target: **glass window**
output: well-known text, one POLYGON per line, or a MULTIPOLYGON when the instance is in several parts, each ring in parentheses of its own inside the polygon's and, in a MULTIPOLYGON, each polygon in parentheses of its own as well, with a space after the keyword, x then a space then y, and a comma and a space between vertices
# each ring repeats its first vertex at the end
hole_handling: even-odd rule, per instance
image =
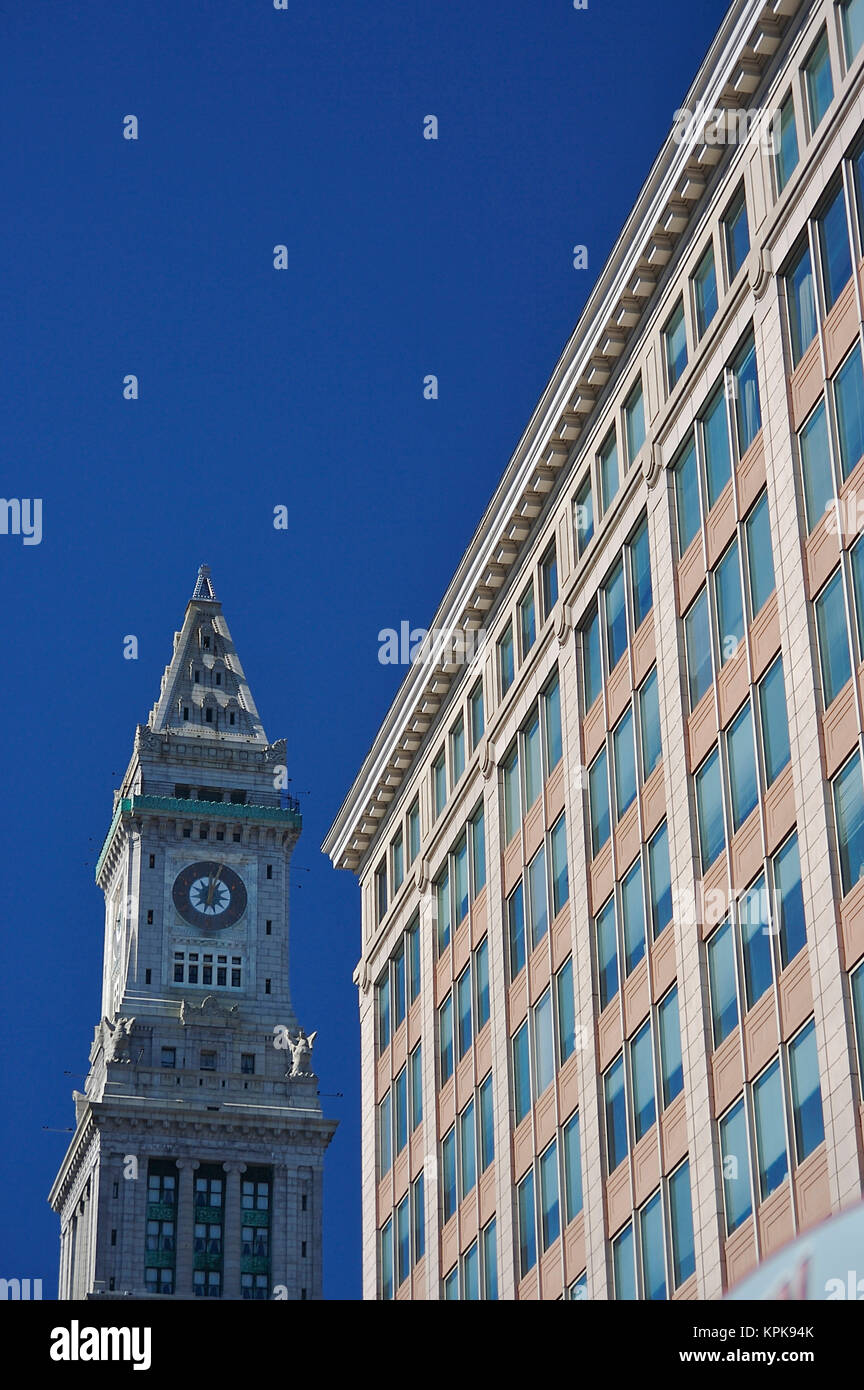
POLYGON ((453 1036, 452 997, 449 993, 439 1009, 439 1048, 441 1083, 447 1080, 453 1071, 453 1036))
POLYGON ((799 1164, 824 1140, 824 1126, 814 1019, 790 1042, 789 1055, 796 1154, 799 1164))
POLYGON ((458 1301, 459 1297, 459 1283, 458 1285, 459 1274, 458 1265, 444 1277, 444 1301, 458 1301))
POLYGON ((590 766, 588 775, 592 849, 592 855, 596 855, 610 838, 610 819, 609 792, 607 774, 607 756, 604 748, 590 766))
POLYGON ((835 778, 833 784, 833 790, 841 873, 842 888, 844 897, 858 881, 864 871, 864 801, 860 757, 857 752, 835 778))
POLYGON ((732 366, 736 410, 737 438, 739 457, 743 457, 761 427, 761 412, 759 398, 755 345, 750 335, 732 366))
POLYGON ((408 835, 410 862, 414 861, 419 853, 420 845, 420 825, 419 802, 415 801, 408 813, 408 835))
POLYGON ((864 39, 864 0, 841 0, 840 9, 845 53, 847 65, 851 64, 858 52, 864 39))
POLYGON ((785 278, 793 366, 797 365, 816 335, 817 326, 814 285, 809 245, 806 241, 785 278))
POLYGON ((479 1254, 476 1240, 465 1253, 462 1262, 462 1301, 475 1301, 480 1299, 479 1282, 479 1254))
POLYGON ((556 917, 569 899, 569 878, 568 871, 565 815, 562 813, 551 832, 550 839, 552 873, 553 915, 556 917))
POLYGON ((407 931, 408 962, 409 968, 408 977, 410 1002, 413 1002, 419 996, 421 983, 420 943, 419 938, 419 915, 414 918, 407 931))
POLYGON ((541 1231, 542 1247, 544 1251, 559 1237, 561 1225, 560 1215, 557 1141, 553 1141, 540 1157, 541 1231))
POLYGON ((612 1242, 614 1298, 620 1301, 632 1301, 637 1299, 637 1293, 635 1267, 635 1254, 632 1223, 628 1224, 612 1242))
POLYGON ((857 344, 836 375, 833 382, 836 408, 841 476, 847 478, 864 453, 864 373, 862 369, 860 348, 857 344))
POLYGON ((695 1272, 695 1251, 689 1169, 689 1162, 685 1162, 669 1177, 669 1200, 671 1221, 673 1286, 677 1288, 695 1272))
POLYGON ((485 1171, 490 1165, 494 1158, 494 1123, 492 1079, 491 1072, 479 1088, 480 1151, 481 1171, 485 1171))
POLYGON ((793 835, 778 852, 773 861, 775 892, 775 908, 779 916, 779 941, 782 967, 786 966, 806 944, 806 925, 801 878, 797 835, 793 835))
POLYGON ((392 1111, 391 1094, 389 1090, 378 1106, 379 1152, 379 1173, 381 1177, 390 1171, 392 1163, 392 1111))
POLYGON ((639 706, 642 750, 642 777, 647 779, 662 757, 657 672, 655 666, 639 690, 639 706))
POLYGON ((541 561, 540 571, 541 575, 541 589, 544 619, 548 618, 557 600, 558 592, 558 579, 556 546, 553 540, 541 561))
POLYGON ((574 521, 575 525, 577 554, 581 557, 593 537, 594 531, 594 518, 593 495, 590 474, 576 493, 574 521))
POLYGON ((675 465, 673 474, 675 486, 679 555, 683 555, 698 532, 700 525, 699 479, 694 438, 691 436, 675 465))
POLYGON ((441 1151, 442 1167, 442 1179, 443 1213, 445 1223, 455 1213, 457 1204, 456 1163, 456 1144, 455 1129, 451 1128, 442 1141, 441 1151))
POLYGON ((600 642, 600 627, 599 612, 595 610, 582 631, 582 651, 585 711, 589 709, 600 695, 602 688, 602 668, 600 642))
POLYGON ((683 1067, 680 1034, 678 991, 676 986, 664 998, 658 1007, 658 1022, 659 1026, 663 1108, 667 1107, 683 1089, 683 1067))
POLYGON ((629 1147, 628 1142, 623 1056, 619 1056, 604 1076, 604 1092, 608 1169, 610 1174, 627 1155, 629 1147))
POLYGON ((472 984, 470 968, 466 968, 460 975, 456 982, 458 1055, 461 1060, 471 1046, 472 1038, 472 984))
POLYGON ((695 783, 701 862, 703 871, 715 860, 725 847, 725 833, 719 760, 719 754, 716 748, 696 774, 695 783))
POLYGON ((392 1220, 387 1222, 380 1234, 380 1257, 382 1288, 382 1300, 392 1300, 394 1291, 392 1220))
POLYGON ((640 1246, 642 1257, 643 1288, 645 1298, 652 1301, 665 1300, 667 1296, 665 1268, 664 1248, 665 1242, 661 1198, 659 1190, 640 1211, 640 1246))
POLYGON ((528 901, 531 946, 534 950, 545 935, 548 928, 548 916, 546 886, 546 866, 544 846, 541 846, 527 867, 528 901))
POLYGON ((401 1152, 407 1144, 408 1124, 407 1069, 403 1067, 393 1082, 395 1133, 395 1146, 397 1155, 401 1152))
POLYGON ((474 953, 475 1004, 477 1033, 481 1030, 490 1017, 489 967, 488 960, 488 937, 484 937, 474 953))
POLYGON ((652 925, 652 934, 655 939, 672 919, 672 899, 667 826, 665 820, 648 843, 648 859, 652 925))
POLYGON ((556 767, 562 756, 562 742, 560 696, 560 686, 557 670, 554 677, 543 693, 546 763, 546 776, 556 767))
POLYGON ((485 1299, 489 1301, 496 1301, 498 1297, 497 1272, 497 1247, 496 1224, 494 1218, 484 1229, 482 1234, 483 1242, 483 1260, 484 1294, 485 1299))
POLYGON ((693 276, 693 284, 697 338, 700 339, 711 322, 716 312, 718 304, 717 285, 713 245, 710 241, 693 276))
POLYGON ((393 995, 394 1029, 398 1027, 405 1017, 406 1002, 405 960, 403 945, 392 959, 393 975, 393 995))
POLYGON ((620 819, 636 798, 636 775, 635 748, 632 710, 629 709, 614 730, 612 737, 613 744, 616 809, 616 819, 620 819))
POLYGON ((498 643, 499 671, 502 698, 512 685, 515 673, 512 624, 508 624, 498 643))
POLYGON ((618 490, 619 482, 619 466, 616 436, 614 428, 602 446, 598 458, 601 498, 603 513, 607 511, 618 490))
POLYGON ((709 403, 701 420, 701 435, 705 458, 708 505, 710 510, 731 479, 731 459, 725 396, 721 387, 709 403))
POLYGON ((485 824, 484 809, 482 801, 470 820, 471 830, 472 864, 473 882, 473 896, 477 896, 485 885, 486 879, 485 836, 485 824))
POLYGON ((555 1070, 555 1053, 554 1046, 551 990, 547 989, 538 1001, 533 1010, 536 1095, 539 1097, 554 1078, 555 1070))
POLYGON ((520 880, 507 900, 508 914, 508 926, 511 980, 515 977, 525 964, 525 944, 524 911, 522 884, 520 880))
POLYGON ((566 1219, 568 1223, 576 1217, 582 1209, 583 1199, 581 1164, 580 1119, 577 1111, 564 1127, 562 1135, 565 1165, 565 1195, 566 1219))
POLYGON ((536 1264, 536 1240, 534 1186, 534 1176, 532 1167, 517 1186, 517 1199, 520 1278, 525 1276, 536 1264))
POLYGON ((793 98, 790 92, 780 107, 779 120, 775 114, 771 127, 775 158, 775 166, 778 194, 784 189, 798 163, 799 153, 793 98))
POLYGON ((738 546, 737 539, 727 550, 713 572, 717 612, 718 632, 721 665, 736 654, 744 633, 744 619, 738 546))
POLYGON ((806 82, 811 132, 815 131, 825 114, 833 98, 833 89, 827 33, 824 29, 821 37, 804 67, 806 82))
POLYGON ((451 774, 452 784, 455 786, 464 771, 465 763, 465 739, 464 722, 461 715, 450 732, 451 766, 451 774))
POLYGON ((731 725, 727 735, 727 752, 729 771, 733 831, 738 829, 757 805, 758 799, 758 787, 751 707, 749 701, 731 725))
POLYGON ((376 905, 377 921, 380 923, 386 914, 388 904, 387 887, 387 872, 385 859, 380 865, 375 874, 376 905))
POLYGON ((652 590, 648 530, 646 518, 642 523, 632 538, 629 547, 633 604, 633 625, 635 631, 652 608, 652 590))
POLYGON ((775 590, 775 580, 767 493, 763 493, 746 520, 747 562, 751 614, 755 617, 775 590))
POLYGON ((744 263, 750 248, 749 230, 745 192, 742 186, 729 208, 724 219, 724 226, 729 282, 733 281, 744 263))
POLYGON ((718 1048, 734 1027, 738 1026, 738 992, 735 987, 735 941, 732 936, 732 923, 727 920, 708 938, 708 984, 711 994, 711 1026, 714 1038, 714 1047, 718 1048))
POLYGON ((409 1056, 410 1080, 411 1130, 414 1131, 422 1121, 423 1111, 422 1078, 422 1045, 418 1044, 409 1056))
POLYGON ((769 916, 764 876, 760 875, 756 881, 738 900, 738 909, 741 937, 746 1007, 751 1008, 771 988, 773 977, 770 937, 771 926, 769 916))
POLYGON ((536 620, 533 583, 526 591, 520 601, 519 606, 520 648, 522 660, 530 650, 534 643, 536 635, 536 620))
POLYGON ((650 1019, 640 1028, 630 1045, 631 1070, 632 1074, 635 1140, 638 1142, 653 1124, 656 1117, 653 1050, 650 1019))
POLYGON ((627 453, 628 465, 632 465, 641 448, 645 438, 644 406, 641 376, 635 384, 624 405, 627 446, 627 453))
POLYGON ((523 733, 523 755, 525 778, 525 804, 526 814, 535 803, 541 792, 543 783, 539 715, 536 711, 523 733))
POLYGON ((762 1201, 783 1182, 788 1174, 788 1165, 785 1130, 783 1095, 779 1061, 775 1061, 753 1084, 753 1096, 760 1197, 762 1201))
POLYGON ((824 402, 820 402, 799 433, 799 442, 805 498, 805 508, 808 531, 812 531, 825 512, 834 493, 829 451, 827 425, 824 402))
POLYGON ((528 1114, 531 1104, 531 1093, 528 1030, 527 1019, 517 1031, 513 1038, 513 1075, 515 1116, 517 1125, 528 1114))
POLYGON ((734 1230, 751 1215, 752 1209, 747 1132, 743 1098, 721 1120, 719 1124, 727 1234, 734 1230))
POLYGON ((463 1199, 474 1187, 476 1180, 476 1132, 473 1099, 461 1114, 459 1118, 460 1164, 460 1194, 463 1199))
POLYGON ((445 755, 443 748, 433 764, 433 793, 435 818, 439 816, 443 810, 447 800, 447 789, 445 755))
POLYGON ((483 736, 485 725, 483 686, 481 679, 472 691, 469 697, 471 740, 472 750, 476 749, 483 736))
POLYGON ((864 966, 860 966, 851 977, 853 1004, 857 1041, 859 1076, 864 1075, 864 966))
POLYGON ((864 543, 860 540, 851 548, 850 555, 856 615, 856 624, 859 646, 859 651, 864 652, 864 543))
POLYGON ((779 656, 769 669, 758 688, 766 784, 770 786, 790 760, 788 721, 782 660, 779 656))
POLYGON ((637 859, 622 881, 621 888, 622 911, 625 953, 625 973, 629 975, 643 957, 645 952, 645 919, 641 864, 641 859, 637 859))
POLYGON ((556 1002, 558 1033, 558 1050, 559 1060, 562 1065, 575 1051, 575 1003, 573 981, 572 958, 569 958, 556 974, 556 1002))
POLYGON ((376 984, 376 995, 378 1026, 378 1039, 379 1051, 383 1051, 389 1044, 391 1029, 390 996, 389 964, 376 984))
POLYGON ((594 920, 597 940, 598 980, 601 1009, 605 1008, 618 991, 619 984, 616 921, 614 895, 601 909, 594 920))
POLYGON ((817 221, 818 235, 826 313, 830 310, 851 277, 852 265, 844 193, 841 185, 830 204, 817 221))
POLYGON ((614 670, 616 664, 627 648, 627 627, 623 563, 619 560, 604 587, 607 645, 607 654, 610 673, 614 670))
POLYGON ((832 579, 824 589, 815 602, 816 623, 819 642, 824 704, 829 705, 851 677, 852 672, 841 569, 838 569, 832 579))
POLYGON ((398 890, 404 879, 404 865, 403 836, 400 830, 391 845, 391 857, 394 895, 398 890))
POLYGON ((710 686, 712 679, 712 666, 707 591, 704 587, 684 617, 685 646, 686 650, 690 707, 693 711, 710 686))
POLYGON ((664 330, 664 337, 668 389, 670 393, 685 370, 687 363, 687 352, 686 331, 683 301, 679 301, 664 330))
POLYGON ((435 889, 435 907, 437 919, 438 951, 442 952, 449 945, 451 934, 451 905, 449 879, 449 870, 445 870, 436 882, 435 889))
POLYGON ((520 827, 521 821, 518 751, 515 747, 503 763, 503 790, 505 843, 509 843, 520 827))

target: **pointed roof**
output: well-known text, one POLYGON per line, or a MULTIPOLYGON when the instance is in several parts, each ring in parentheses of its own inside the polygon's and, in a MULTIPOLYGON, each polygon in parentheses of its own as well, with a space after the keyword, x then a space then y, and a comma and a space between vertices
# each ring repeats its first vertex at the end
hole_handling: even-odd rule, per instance
POLYGON ((219 601, 216 597, 209 566, 202 564, 199 569, 192 597, 187 606, 182 630, 175 634, 173 656, 162 677, 160 696, 149 716, 148 727, 155 732, 180 731, 186 736, 267 743, 267 738, 219 601))

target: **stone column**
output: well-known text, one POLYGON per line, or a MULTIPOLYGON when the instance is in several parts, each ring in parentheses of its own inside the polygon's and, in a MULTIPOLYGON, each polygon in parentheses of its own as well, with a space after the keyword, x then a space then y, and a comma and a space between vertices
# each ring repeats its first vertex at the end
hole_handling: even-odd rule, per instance
POLYGON ((242 1222, 241 1199, 241 1174, 246 1171, 246 1164, 238 1162, 224 1162, 223 1167, 226 1174, 223 1233, 223 1281, 222 1298, 240 1300, 241 1228, 242 1222))
POLYGON ((276 1286, 288 1286, 287 1267, 287 1228, 288 1216, 286 1208, 287 1164, 277 1162, 273 1167, 270 1225, 271 1255, 270 1259, 271 1275, 270 1298, 274 1297, 273 1290, 276 1286))
POLYGON ((180 1158, 175 1161, 179 1170, 175 1227, 176 1253, 175 1278, 175 1297, 194 1298, 193 1284, 194 1222, 194 1173, 199 1166, 199 1161, 188 1158, 180 1158))

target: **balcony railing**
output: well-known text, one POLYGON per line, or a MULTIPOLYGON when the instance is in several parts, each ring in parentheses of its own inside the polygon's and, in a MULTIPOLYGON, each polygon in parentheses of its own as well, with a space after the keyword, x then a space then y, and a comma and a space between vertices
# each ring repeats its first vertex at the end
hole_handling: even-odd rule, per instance
POLYGON ((190 814, 192 807, 220 806, 229 815, 232 808, 248 807, 252 806, 285 810, 299 813, 300 808, 299 801, 286 790, 244 789, 244 801, 232 801, 232 795, 239 795, 239 789, 191 786, 171 781, 145 778, 143 787, 133 795, 166 797, 190 803, 190 814))

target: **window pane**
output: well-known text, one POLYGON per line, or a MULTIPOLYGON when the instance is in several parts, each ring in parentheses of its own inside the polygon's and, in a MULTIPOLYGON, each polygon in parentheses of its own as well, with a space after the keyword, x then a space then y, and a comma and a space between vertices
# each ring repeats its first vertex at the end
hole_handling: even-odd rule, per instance
POLYGON ((560 1216, 557 1142, 553 1141, 540 1157, 541 1217, 541 1229, 542 1247, 544 1251, 557 1239, 560 1232, 560 1216))
POLYGON ((798 163, 799 153, 793 100, 790 94, 783 103, 780 109, 779 123, 776 118, 772 124, 772 133, 775 143, 776 168, 778 192, 782 192, 798 163))
POLYGON ((389 966, 383 973, 376 987, 378 1022, 378 1034, 379 1050, 383 1051, 389 1044, 390 1038, 390 999, 389 966))
POLYGON ((595 856, 610 838, 610 814, 607 772, 607 756, 604 748, 589 769, 589 797, 592 840, 592 852, 595 856))
POLYGON ((422 1121, 423 1109, 422 1080, 422 1047, 419 1043, 410 1055, 411 1128, 413 1132, 422 1121))
POLYGON ((827 708, 852 675, 841 570, 839 569, 815 602, 816 623, 819 642, 824 704, 827 708))
POLYGON ((790 1072, 792 1088, 793 1114, 797 1160, 800 1164, 824 1140, 824 1126, 817 1050, 815 1034, 815 1024, 813 1019, 790 1044, 789 1051, 790 1072))
POLYGON ((536 1242, 534 1188, 533 1168, 517 1186, 518 1225, 520 1277, 524 1277, 536 1263, 536 1242))
POLYGON ((743 187, 730 207, 724 220, 729 276, 730 283, 734 279, 744 262, 749 251, 749 230, 745 195, 743 187))
POLYGON ((523 658, 533 645, 536 635, 536 623, 533 584, 525 593, 519 605, 520 644, 521 654, 523 658))
POLYGON ((630 394, 625 405, 625 413, 627 444, 627 454, 628 464, 632 465, 645 439, 644 408, 642 386, 640 377, 630 394))
POLYGON ((527 868, 529 917, 531 944, 532 950, 536 947, 548 929, 548 915, 546 889, 546 874, 545 851, 542 845, 527 868))
POLYGON ((727 1234, 731 1232, 750 1216, 752 1209, 747 1134, 743 1100, 739 1100, 733 1109, 719 1122, 727 1234))
POLYGON ((451 779, 454 787, 464 771, 465 763, 465 747, 464 724, 461 716, 451 731, 451 779))
POLYGON ((642 763, 643 777, 647 778, 662 757, 662 744, 661 740, 657 672, 655 667, 640 689, 639 701, 642 747, 642 763))
POLYGON ((841 186, 830 205, 818 220, 820 254, 822 267, 826 313, 830 310, 850 278, 852 270, 851 254, 847 226, 844 192, 841 186))
POLYGON ((467 839, 463 837, 454 851, 453 856, 453 873, 456 904, 456 912, 457 926, 461 923, 467 915, 468 907, 468 866, 467 839))
POLYGON ((412 1002, 419 996, 421 981, 421 970, 419 932, 419 919, 415 919, 408 929, 407 936, 407 944, 409 963, 409 987, 410 1001, 412 1002))
POLYGON ((710 630, 708 611, 707 590, 703 588, 685 616, 684 623, 690 706, 693 710, 712 683, 712 673, 710 630))
POLYGON ((834 780, 833 787, 843 894, 847 894, 858 881, 864 871, 864 788, 862 784, 860 757, 856 754, 834 780))
POLYGON ((476 1240, 466 1252, 463 1258, 462 1277, 462 1301, 475 1301, 480 1299, 479 1278, 479 1254, 476 1240))
POLYGON ((517 1125, 529 1111, 531 1104, 531 1092, 529 1058, 528 1027, 526 1020, 513 1037, 513 1065, 515 1113, 517 1125))
POLYGON ((667 994, 658 1007, 658 1016, 660 1039, 663 1108, 666 1108, 683 1089, 683 1069, 680 1034, 678 991, 676 986, 667 994))
POLYGON ((566 838, 566 816, 562 813, 552 830, 550 838, 552 861, 553 912, 556 917, 569 899, 569 881, 566 838))
POLYGON ((718 750, 715 750, 696 775, 695 782, 699 836, 702 870, 706 869, 725 848, 725 834, 718 750))
POLYGON ((381 1232, 380 1239, 382 1294, 382 1300, 392 1300, 394 1291, 393 1284, 393 1255, 392 1222, 389 1220, 381 1232))
POLYGON ((650 1022, 646 1022, 634 1038, 630 1046, 633 1090, 634 1120, 635 1136, 637 1143, 653 1124, 656 1117, 653 1052, 650 1022))
POLYGON ((560 684, 557 673, 554 680, 544 691, 546 771, 547 776, 556 767, 562 756, 562 743, 560 697, 560 684))
POLYGON ((433 765, 433 784, 435 816, 439 816, 446 803, 447 791, 445 758, 443 750, 433 765))
POLYGON ((457 1009, 457 1021, 458 1056, 461 1060, 471 1045, 472 1039, 472 1012, 471 1003, 472 986, 470 969, 466 969, 459 977, 456 983, 457 1009))
POLYGON ((627 647, 627 625, 626 616, 624 575, 622 563, 620 559, 604 587, 607 640, 607 653, 610 674, 627 647))
POLYGON ((503 769, 504 815, 505 843, 509 842, 517 832, 521 823, 521 815, 518 756, 515 750, 505 761, 503 769))
POLYGON ((381 1177, 389 1172, 392 1162, 392 1126, 391 1095, 388 1091, 379 1106, 379 1164, 381 1177))
POLYGON ((583 676, 585 709, 587 711, 599 696, 602 688, 602 668, 600 642, 600 627, 599 612, 595 611, 582 633, 583 676))
POLYGON ((614 429, 602 447, 599 457, 599 474, 600 478, 602 507, 604 512, 608 509, 617 492, 619 483, 619 467, 616 437, 614 429))
POLYGON ((438 948, 441 953, 449 943, 451 932, 451 916, 449 872, 445 871, 436 884, 436 896, 435 903, 437 922, 438 948))
POLYGON ((594 531, 594 519, 593 494, 589 477, 578 491, 576 495, 574 520, 576 535, 577 555, 582 555, 593 537, 594 531))
POLYGON ((779 1062, 775 1061, 769 1069, 753 1084, 753 1094, 760 1195, 762 1201, 782 1183, 788 1174, 788 1167, 784 1121, 783 1098, 779 1062))
POLYGON ((669 1199, 671 1219, 673 1287, 677 1288, 695 1272, 695 1254, 689 1169, 689 1163, 685 1162, 669 1178, 669 1199))
POLYGON ((770 941, 770 924, 764 876, 760 876, 754 885, 739 897, 738 908, 742 947, 746 1008, 750 1008, 771 988, 773 977, 770 941))
POLYGON ((474 1187, 476 1180, 476 1132, 475 1125, 474 1104, 472 1100, 459 1117, 460 1147, 460 1159, 461 1198, 464 1198, 474 1187))
POLYGON ((483 689, 482 680, 475 688, 470 697, 471 747, 476 748, 482 738, 484 732, 485 722, 483 689))
POLYGON ((621 888, 625 954, 625 973, 629 975, 645 954, 645 919, 641 864, 641 859, 637 860, 622 882, 621 888))
POLYGON ((416 802, 409 811, 408 822, 410 862, 414 861, 419 853, 420 843, 420 825, 419 806, 416 802))
POLYGON ((483 1231, 484 1296, 486 1300, 495 1301, 498 1297, 497 1274, 497 1245, 496 1224, 494 1218, 483 1231))
POLYGON ((454 1213, 457 1205, 456 1190, 456 1151, 455 1130, 451 1129, 442 1141, 442 1176, 443 1210, 445 1223, 454 1213))
POLYGON ((826 417, 824 403, 820 403, 800 432, 799 439, 808 531, 812 531, 824 514, 835 492, 830 461, 826 417))
POLYGON ((859 1075, 864 1073, 864 966, 860 966, 855 972, 851 978, 854 1014, 857 1040, 859 1075))
POLYGON ((834 378, 834 384, 841 472, 843 479, 847 478, 864 453, 864 374, 862 370, 860 346, 856 346, 834 378))
POLYGON ((738 544, 734 541, 714 570, 715 595, 717 608, 718 637, 721 665, 735 655, 744 634, 744 614, 741 587, 738 544))
POLYGON ((670 392, 680 378, 687 364, 687 353, 686 332, 683 302, 679 302, 664 331, 668 387, 670 392))
POLYGON ((410 1222, 409 1199, 407 1195, 399 1205, 396 1212, 397 1276, 399 1285, 406 1279, 410 1270, 410 1222))
POLYGON ((628 1152, 628 1142, 623 1057, 619 1057, 604 1076, 605 1118, 606 1126, 608 1169, 610 1174, 626 1156, 628 1152))
POLYGON ((598 961, 598 979, 601 1010, 615 995, 619 987, 615 906, 613 895, 601 909, 595 920, 598 961))
POLYGON ((494 1122, 492 1080, 491 1073, 479 1088, 480 1148, 481 1171, 485 1171, 494 1160, 494 1122))
POLYGON ((648 845, 649 875, 651 899, 652 933, 655 939, 672 919, 672 900, 667 828, 665 820, 648 845))
POLYGON ((782 967, 786 966, 806 945, 806 927, 800 869, 797 835, 793 835, 778 853, 773 861, 776 898, 775 910, 779 909, 779 939, 782 967))
POLYGON ((556 999, 558 1026, 558 1051, 560 1063, 566 1061, 575 1049, 575 1003, 573 982, 572 959, 568 960, 558 972, 556 978, 556 999))
POLYGON ((484 808, 482 803, 472 818, 471 823, 472 862, 473 878, 473 893, 476 898, 486 883, 485 830, 484 808))
POLYGON ((444 1278, 444 1297, 445 1301, 458 1301, 459 1296, 458 1277, 458 1265, 444 1278))
POLYGON ((667 1296, 666 1283, 664 1249, 665 1242, 660 1191, 655 1195, 640 1212, 640 1226, 644 1296, 651 1301, 665 1300, 667 1296))
POLYGON ((708 407, 702 420, 702 442, 705 455, 708 502, 709 508, 714 505, 731 478, 731 460, 725 397, 721 388, 715 395, 708 407))
POLYGON ((408 1125, 407 1069, 403 1067, 393 1082, 396 1153, 400 1153, 407 1143, 408 1125))
POLYGON ((700 339, 713 318, 717 308, 717 285, 714 258, 713 246, 710 242, 693 277, 697 335, 700 339))
POLYGON ((574 1219, 582 1209, 583 1201, 581 1166, 581 1151, 579 1114, 577 1112, 563 1129, 563 1141, 565 1168, 566 1222, 574 1219))
POLYGON ((636 770, 634 737, 632 711, 628 710, 625 716, 621 719, 613 732, 613 742, 616 806, 616 819, 620 819, 636 798, 636 770))
POLYGON ((856 623, 859 646, 859 651, 864 652, 864 541, 859 540, 850 551, 856 618, 856 623))
POLYGON ((544 619, 548 617, 557 601, 558 589, 557 556, 556 548, 554 542, 541 562, 541 579, 544 619))
POLYGON ((547 990, 533 1009, 536 1094, 538 1098, 555 1077, 555 1055, 554 1046, 551 990, 547 990))
POLYGON ((635 1270, 635 1257, 632 1224, 628 1224, 612 1244, 614 1299, 631 1301, 637 1299, 637 1292, 635 1270))
POLYGON ((748 517, 746 523, 747 552, 749 587, 752 616, 756 616, 775 589, 775 580, 767 493, 764 493, 748 517))
POLYGON ((498 643, 500 680, 502 696, 508 691, 514 679, 514 656, 512 627, 509 623, 498 643))
POLYGON ((715 1050, 738 1024, 738 1014, 734 944, 731 922, 727 920, 710 937, 707 948, 712 1021, 713 1043, 715 1050))
POLYGON ((679 555, 683 555, 699 530, 700 524, 700 511, 698 470, 694 440, 692 436, 674 467, 674 471, 679 555))
POLYGON ((633 626, 636 631, 652 607, 652 593, 649 543, 647 521, 644 521, 630 542, 631 581, 633 598, 633 626))
POLYGON ((727 737, 727 753, 729 768, 733 830, 737 830, 758 803, 758 788, 751 708, 749 701, 731 725, 727 737))
POLYGON ((761 413, 758 388, 758 378, 756 364, 755 346, 751 338, 744 346, 733 367, 739 457, 743 456, 761 427, 761 413))
POLYGON ((452 1015, 452 999, 449 994, 439 1009, 439 1047, 441 1078, 442 1083, 449 1077, 453 1069, 453 1038, 452 1015))
POLYGON ((525 813, 535 804, 542 788, 542 767, 539 716, 536 712, 523 734, 523 754, 525 773, 525 813))
POLYGON ((508 899, 508 924, 510 967, 511 979, 515 977, 525 964, 525 943, 523 890, 521 880, 508 899))
POLYGON ((815 291, 809 245, 805 244, 797 259, 786 276, 786 291, 793 365, 797 365, 816 335, 817 324, 815 300, 815 291))
POLYGON ((489 971, 488 958, 488 938, 484 937, 474 954, 474 967, 477 1017, 476 1024, 478 1033, 488 1020, 490 1015, 489 971))
POLYGON ((813 132, 820 123, 833 98, 833 90, 827 34, 823 31, 822 37, 805 66, 811 129, 813 132))
POLYGON ((782 659, 778 658, 769 669, 759 686, 759 700, 765 767, 766 782, 769 787, 790 760, 788 721, 782 663, 782 659))
POLYGON ((851 64, 858 52, 864 39, 864 0, 843 0, 840 7, 841 13, 845 52, 847 64, 851 64))

